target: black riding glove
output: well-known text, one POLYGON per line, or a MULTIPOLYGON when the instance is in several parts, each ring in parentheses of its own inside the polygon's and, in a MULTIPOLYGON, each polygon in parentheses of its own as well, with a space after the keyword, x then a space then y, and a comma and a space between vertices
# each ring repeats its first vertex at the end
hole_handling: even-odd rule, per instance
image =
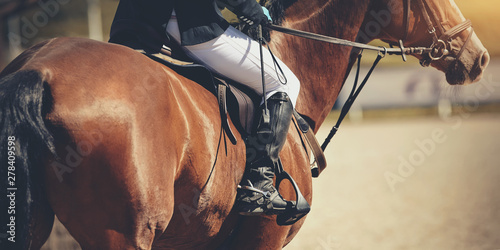
POLYGON ((251 27, 255 27, 261 24, 266 25, 269 21, 269 20, 268 16, 264 14, 262 7, 258 6, 260 7, 258 9, 254 9, 251 11, 246 15, 239 15, 238 18, 249 25, 251 27))
POLYGON ((260 24, 264 24, 269 22, 268 16, 264 12, 261 6, 254 0, 217 0, 221 3, 232 12, 236 14, 238 18, 252 27, 256 27, 260 24))

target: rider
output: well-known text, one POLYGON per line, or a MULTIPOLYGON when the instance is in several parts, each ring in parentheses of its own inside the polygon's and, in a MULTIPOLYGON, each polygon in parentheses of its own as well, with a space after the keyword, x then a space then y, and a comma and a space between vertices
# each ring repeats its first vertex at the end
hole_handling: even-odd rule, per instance
MULTIPOLYGON (((289 68, 277 59, 287 80, 285 84, 281 83, 279 77, 275 71, 272 57, 264 52, 266 94, 263 93, 260 63, 260 44, 231 26, 222 16, 215 0, 121 0, 112 25, 110 42, 124 45, 151 53, 158 53, 163 45, 172 39, 195 61, 207 67, 212 71, 249 87, 268 100, 268 111, 262 111, 256 133, 247 139, 247 167, 237 197, 237 204, 241 215, 277 214, 286 210, 287 204, 273 185, 274 171, 278 156, 285 142, 293 111, 299 92, 300 82, 289 68)), ((219 0, 228 6, 238 17, 253 27, 269 21, 261 6, 254 0, 219 0)))

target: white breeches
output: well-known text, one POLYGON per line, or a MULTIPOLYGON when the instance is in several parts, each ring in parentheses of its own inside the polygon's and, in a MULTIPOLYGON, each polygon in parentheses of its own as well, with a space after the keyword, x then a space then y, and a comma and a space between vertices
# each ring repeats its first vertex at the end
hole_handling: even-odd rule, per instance
MULTIPOLYGON (((182 46, 187 54, 194 60, 215 72, 247 86, 254 90, 261 96, 263 92, 262 83, 260 53, 259 48, 260 44, 238 30, 230 26, 222 35, 214 39, 204 43, 190 46, 182 46)), ((266 99, 278 92, 283 92, 287 93, 291 100, 294 108, 298 97, 300 88, 300 83, 298 79, 294 74, 281 60, 277 60, 287 80, 286 85, 279 81, 284 77, 278 78, 272 58, 267 50, 263 52, 264 58, 265 79, 266 87, 266 99)), ((173 15, 167 26, 167 33, 180 44, 180 34, 177 21, 173 15)))

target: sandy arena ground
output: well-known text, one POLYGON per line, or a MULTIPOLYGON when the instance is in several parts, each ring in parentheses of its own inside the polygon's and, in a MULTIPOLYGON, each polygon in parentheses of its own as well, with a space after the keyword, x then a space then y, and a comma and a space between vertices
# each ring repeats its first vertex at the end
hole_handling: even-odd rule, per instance
MULTIPOLYGON (((464 114, 465 118, 459 116, 450 121, 445 121, 438 118, 415 118, 400 120, 367 121, 360 124, 344 124, 327 153, 329 166, 322 176, 314 181, 314 200, 313 209, 297 237, 287 249, 480 249, 489 250, 500 249, 500 196, 498 192, 500 185, 500 115, 464 114), (386 176, 391 176, 392 183, 387 181, 386 176)), ((323 132, 318 138, 323 138, 323 132)))
MULTIPOLYGON (((286 249, 390 249, 428 249, 468 249, 495 250, 500 249, 500 114, 478 114, 465 112, 448 121, 435 117, 374 120, 366 120, 361 123, 345 123, 326 152, 329 165, 320 178, 314 180, 314 202, 312 210, 299 234, 286 249)), ((52 238, 45 249, 70 249, 72 244, 67 237, 61 242, 52 238)), ((317 138, 324 138, 332 121, 328 121, 317 138)))

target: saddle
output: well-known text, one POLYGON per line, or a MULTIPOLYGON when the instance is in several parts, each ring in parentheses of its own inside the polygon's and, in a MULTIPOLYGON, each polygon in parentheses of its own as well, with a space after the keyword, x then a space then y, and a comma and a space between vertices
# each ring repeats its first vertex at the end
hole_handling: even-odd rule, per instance
MULTIPOLYGON (((161 53, 152 54, 139 50, 139 51, 153 60, 170 68, 179 74, 199 84, 209 91, 217 97, 223 130, 233 145, 236 145, 237 140, 228 122, 229 115, 238 131, 244 138, 252 133, 256 125, 254 122, 255 113, 259 106, 262 98, 252 90, 241 84, 221 76, 216 76, 208 69, 202 65, 187 61, 185 56, 172 57, 172 51, 165 47, 161 53)), ((283 168, 280 160, 276 172, 276 188, 278 188, 283 180, 288 180, 292 185, 294 189, 296 197, 296 201, 289 201, 291 205, 289 209, 282 214, 278 215, 277 220, 278 225, 291 225, 300 219, 308 213, 311 208, 301 193, 296 183, 293 179, 283 168)), ((294 117, 293 121, 301 136, 303 146, 307 150, 303 137, 313 153, 315 161, 311 169, 313 177, 317 177, 320 171, 326 167, 326 159, 308 123, 300 115, 297 111, 294 111, 294 117)))

